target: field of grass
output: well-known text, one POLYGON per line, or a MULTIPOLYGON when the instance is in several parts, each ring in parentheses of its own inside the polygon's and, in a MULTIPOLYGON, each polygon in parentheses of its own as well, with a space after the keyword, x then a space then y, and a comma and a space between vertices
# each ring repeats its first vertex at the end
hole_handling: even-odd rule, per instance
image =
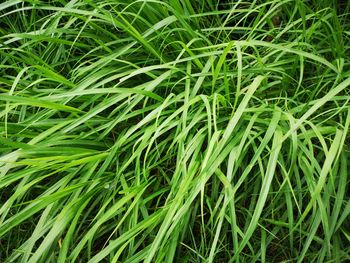
POLYGON ((124 262, 128 263, 145 262, 218 262, 350 262, 350 2, 334 0, 118 0, 2 0, 0 4, 0 262, 44 263, 57 262, 124 262))

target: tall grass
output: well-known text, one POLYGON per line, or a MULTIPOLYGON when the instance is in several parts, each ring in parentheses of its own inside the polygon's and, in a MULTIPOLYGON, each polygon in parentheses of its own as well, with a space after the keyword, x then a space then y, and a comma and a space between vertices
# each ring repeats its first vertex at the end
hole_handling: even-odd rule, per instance
POLYGON ((22 0, 3 0, 0 7, 0 262, 44 262, 346 262, 350 260, 350 176, 349 147, 350 103, 350 5, 347 1, 259 0, 248 1, 154 0, 22 0))

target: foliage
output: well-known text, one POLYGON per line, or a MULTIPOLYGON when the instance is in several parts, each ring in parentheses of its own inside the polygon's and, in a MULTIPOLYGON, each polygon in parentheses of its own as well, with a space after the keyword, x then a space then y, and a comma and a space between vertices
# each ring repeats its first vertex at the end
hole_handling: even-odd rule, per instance
POLYGON ((7 0, 0 4, 0 262, 249 262, 344 262, 350 260, 349 130, 350 118, 350 4, 344 1, 271 0, 267 1, 133 0, 7 0))

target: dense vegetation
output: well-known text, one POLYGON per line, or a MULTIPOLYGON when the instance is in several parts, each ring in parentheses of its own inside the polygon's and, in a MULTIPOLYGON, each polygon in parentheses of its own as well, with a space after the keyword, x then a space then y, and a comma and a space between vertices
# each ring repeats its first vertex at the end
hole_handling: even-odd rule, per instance
POLYGON ((2 0, 0 7, 0 262, 147 262, 350 262, 350 135, 350 5, 349 1, 257 0, 248 1, 176 0, 2 0))

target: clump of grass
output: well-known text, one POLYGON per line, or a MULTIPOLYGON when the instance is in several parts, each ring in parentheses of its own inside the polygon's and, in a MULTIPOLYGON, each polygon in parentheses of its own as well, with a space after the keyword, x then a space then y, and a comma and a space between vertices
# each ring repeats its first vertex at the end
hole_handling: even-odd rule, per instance
POLYGON ((349 3, 338 1, 205 1, 171 0, 165 1, 93 0, 17 1, 9 0, 0 4, 0 150, 0 262, 283 262, 344 262, 350 260, 349 184, 350 64, 350 34, 349 3))

